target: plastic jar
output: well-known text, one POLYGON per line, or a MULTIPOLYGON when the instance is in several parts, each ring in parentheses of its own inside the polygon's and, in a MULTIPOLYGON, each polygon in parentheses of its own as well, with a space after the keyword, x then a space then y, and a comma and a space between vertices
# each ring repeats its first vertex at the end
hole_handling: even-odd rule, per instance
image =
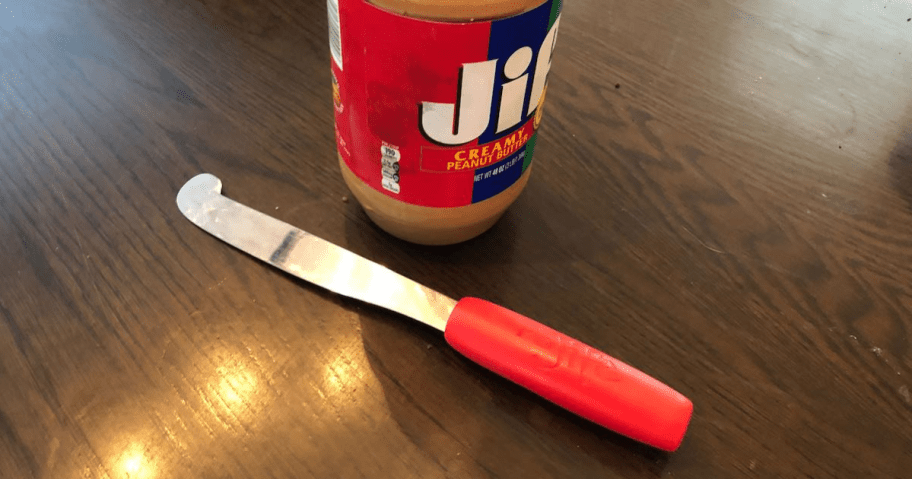
POLYGON ((328 0, 338 158, 344 180, 369 217, 384 230, 404 240, 422 244, 450 244, 468 240, 491 228, 527 185, 559 21, 562 0, 328 0))

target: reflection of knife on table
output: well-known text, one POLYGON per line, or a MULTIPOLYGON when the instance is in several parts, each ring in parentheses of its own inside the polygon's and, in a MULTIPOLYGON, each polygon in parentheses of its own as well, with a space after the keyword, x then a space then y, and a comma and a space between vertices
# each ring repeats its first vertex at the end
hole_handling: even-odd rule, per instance
POLYGON ((512 311, 480 299, 465 298, 458 302, 351 252, 221 195, 221 181, 212 174, 200 174, 182 186, 177 198, 178 207, 185 216, 202 229, 245 252, 293 275, 334 292, 395 311, 443 331, 448 343, 471 360, 565 408, 604 427, 663 450, 673 451, 680 445, 691 417, 693 405, 686 397, 646 374, 576 340, 512 311))

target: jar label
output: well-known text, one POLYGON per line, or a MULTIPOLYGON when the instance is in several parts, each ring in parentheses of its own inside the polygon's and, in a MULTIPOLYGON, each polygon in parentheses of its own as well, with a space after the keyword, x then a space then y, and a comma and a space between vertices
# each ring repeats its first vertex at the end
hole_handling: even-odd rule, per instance
POLYGON ((391 13, 363 0, 328 0, 336 137, 339 154, 354 174, 372 188, 405 203, 435 207, 458 207, 480 202, 499 194, 516 182, 529 165, 535 144, 560 17, 561 0, 550 0, 525 13, 497 20, 462 23, 423 20, 391 13))

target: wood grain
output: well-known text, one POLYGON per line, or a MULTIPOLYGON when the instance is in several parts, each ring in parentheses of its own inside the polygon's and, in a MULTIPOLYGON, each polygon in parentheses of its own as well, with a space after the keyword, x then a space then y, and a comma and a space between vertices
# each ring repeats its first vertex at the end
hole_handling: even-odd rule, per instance
POLYGON ((788 1, 566 2, 534 173, 526 192, 491 231, 469 243, 443 248, 418 247, 393 239, 372 225, 346 191, 335 162, 324 2, 316 1, 244 0, 6 0, 0 4, 0 433, 0 478, 334 477, 521 478, 908 477, 912 466, 912 176, 912 11, 906 2, 844 1, 821 6, 788 1), (370 258, 452 296, 480 296, 517 310, 635 365, 689 395, 696 407, 692 426, 679 452, 662 454, 592 425, 479 368, 450 349, 440 334, 392 313, 341 298, 265 267, 194 228, 173 204, 183 182, 203 170, 221 177, 227 195, 370 258))

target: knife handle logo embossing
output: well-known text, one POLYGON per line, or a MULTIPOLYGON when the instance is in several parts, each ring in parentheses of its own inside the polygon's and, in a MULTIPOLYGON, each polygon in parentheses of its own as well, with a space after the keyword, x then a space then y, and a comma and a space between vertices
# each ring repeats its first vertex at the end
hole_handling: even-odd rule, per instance
POLYGON ((528 328, 521 328, 516 334, 518 339, 526 343, 530 363, 536 367, 545 370, 556 368, 561 364, 561 359, 558 353, 560 346, 560 339, 547 335, 540 334, 537 330, 528 328))
POLYGON ((577 376, 582 387, 587 387, 595 383, 593 378, 597 378, 601 381, 618 381, 622 379, 614 360, 610 356, 575 339, 561 335, 548 334, 538 329, 523 328, 517 331, 516 336, 520 342, 525 342, 530 364, 541 369, 543 373, 549 373, 551 369, 564 368, 566 376, 577 376))

